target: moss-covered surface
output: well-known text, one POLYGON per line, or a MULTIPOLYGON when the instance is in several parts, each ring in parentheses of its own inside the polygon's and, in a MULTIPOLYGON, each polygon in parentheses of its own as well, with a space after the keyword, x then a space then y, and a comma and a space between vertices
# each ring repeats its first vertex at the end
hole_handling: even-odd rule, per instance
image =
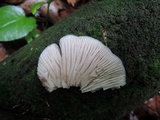
POLYGON ((128 112, 136 106, 159 91, 160 87, 160 56, 159 52, 160 44, 160 0, 94 0, 81 8, 66 19, 47 30, 45 33, 33 42, 24 47, 18 51, 16 53, 0 64, 0 106, 4 108, 11 108, 15 105, 20 104, 25 105, 31 112, 50 117, 55 120, 106 120, 120 120, 128 112), (113 52, 121 58, 126 69, 127 77, 127 85, 120 89, 103 91, 101 90, 94 93, 89 93, 81 94, 79 88, 63 89, 59 89, 51 93, 45 91, 37 77, 36 72, 38 58, 43 49, 48 45, 54 42, 58 42, 61 37, 67 34, 86 35, 94 37, 102 41, 102 31, 101 22, 107 28, 109 41, 109 46, 113 52))

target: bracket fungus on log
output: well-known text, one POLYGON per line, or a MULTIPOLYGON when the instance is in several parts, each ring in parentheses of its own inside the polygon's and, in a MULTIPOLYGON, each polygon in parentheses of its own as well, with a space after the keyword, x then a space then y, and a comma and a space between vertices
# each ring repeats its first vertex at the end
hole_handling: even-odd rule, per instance
POLYGON ((112 88, 119 88, 120 86, 124 86, 126 83, 126 75, 124 67, 121 60, 115 55, 111 52, 111 50, 96 39, 92 38, 93 37, 83 36, 67 35, 63 37, 60 40, 59 46, 56 44, 52 44, 45 48, 41 54, 38 63, 37 73, 42 84, 46 89, 50 92, 58 88, 68 88, 71 86, 80 86, 82 93, 89 92, 89 91, 93 92, 100 89, 101 87, 104 90, 112 88))

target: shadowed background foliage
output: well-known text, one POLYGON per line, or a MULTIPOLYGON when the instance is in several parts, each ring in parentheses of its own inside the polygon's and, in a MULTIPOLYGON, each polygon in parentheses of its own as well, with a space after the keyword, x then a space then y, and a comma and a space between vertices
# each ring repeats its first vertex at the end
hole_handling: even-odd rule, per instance
POLYGON ((38 38, 30 44, 27 45, 21 49, 4 61, 0 63, 0 106, 3 108, 9 109, 16 105, 21 105, 26 107, 21 111, 28 109, 31 113, 45 116, 57 120, 100 120, 120 120, 132 109, 159 91, 160 77, 159 79, 160 71, 160 56, 159 52, 160 44, 160 4, 159 0, 116 0, 94 0, 83 6, 70 16, 47 30, 38 38), (127 77, 127 85, 119 89, 115 90, 98 91, 94 93, 86 93, 82 94, 79 90, 79 88, 59 89, 49 94, 41 85, 36 73, 38 58, 43 49, 50 44, 56 42, 63 36, 67 34, 84 35, 88 35, 103 41, 101 22, 104 25, 108 33, 108 44, 113 53, 120 57, 122 60, 126 69, 127 77))

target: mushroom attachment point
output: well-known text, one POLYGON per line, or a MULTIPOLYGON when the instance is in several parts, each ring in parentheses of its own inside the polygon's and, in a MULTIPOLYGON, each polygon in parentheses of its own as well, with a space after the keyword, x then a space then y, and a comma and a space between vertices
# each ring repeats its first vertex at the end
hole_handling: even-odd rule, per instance
POLYGON ((105 90, 112 88, 120 88, 120 86, 124 86, 126 83, 126 75, 124 67, 122 62, 117 56, 113 54, 109 48, 104 45, 98 40, 91 37, 85 36, 66 35, 60 39, 59 47, 57 44, 52 44, 45 48, 41 54, 39 58, 38 64, 37 73, 42 84, 46 89, 50 92, 58 88, 68 88, 72 86, 80 86, 80 90, 84 93, 89 91, 93 92, 102 88, 105 90))

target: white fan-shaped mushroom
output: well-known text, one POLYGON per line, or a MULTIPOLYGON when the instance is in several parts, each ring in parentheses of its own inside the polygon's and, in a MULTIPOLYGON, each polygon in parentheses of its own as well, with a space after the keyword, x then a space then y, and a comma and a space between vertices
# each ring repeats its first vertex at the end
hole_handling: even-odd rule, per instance
POLYGON ((41 54, 38 64, 38 71, 37 73, 42 83, 46 88, 49 92, 61 87, 65 88, 69 88, 71 86, 79 86, 81 87, 81 91, 84 92, 95 91, 101 88, 105 90, 111 88, 118 88, 121 86, 125 85, 126 81, 125 78, 126 76, 124 67, 120 59, 110 51, 110 49, 104 45, 99 41, 93 38, 85 36, 81 36, 79 37, 72 35, 68 35, 61 38, 59 43, 60 47, 60 48, 55 44, 53 44, 47 47, 41 54))
POLYGON ((59 47, 55 44, 51 44, 53 45, 50 45, 46 48, 45 49, 41 55, 40 56, 38 64, 38 70, 37 75, 38 73, 39 78, 41 81, 43 86, 50 92, 56 89, 61 87, 66 88, 68 88, 67 84, 61 80, 60 79, 61 74, 60 70, 61 64, 61 58, 62 60, 60 53, 59 47))

